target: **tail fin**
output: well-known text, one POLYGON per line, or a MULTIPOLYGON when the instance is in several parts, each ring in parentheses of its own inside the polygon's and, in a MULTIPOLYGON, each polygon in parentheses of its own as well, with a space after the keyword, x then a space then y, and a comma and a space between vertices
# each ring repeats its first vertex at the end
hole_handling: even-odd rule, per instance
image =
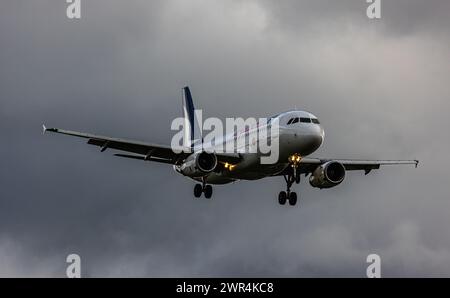
POLYGON ((196 118, 195 109, 193 102, 192 97, 190 90, 188 86, 182 88, 182 92, 183 96, 182 100, 183 106, 183 112, 185 132, 184 137, 184 146, 193 148, 196 141, 201 139, 201 136, 199 124, 196 118))

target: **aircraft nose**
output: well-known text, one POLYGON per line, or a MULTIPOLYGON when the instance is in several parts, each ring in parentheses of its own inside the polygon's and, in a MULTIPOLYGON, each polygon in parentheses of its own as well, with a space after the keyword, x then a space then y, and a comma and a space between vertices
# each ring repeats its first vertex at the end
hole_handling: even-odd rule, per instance
POLYGON ((316 150, 321 146, 324 140, 324 131, 322 127, 317 127, 320 129, 316 129, 312 135, 311 136, 311 144, 315 149, 316 150))
POLYGON ((320 137, 321 141, 320 143, 322 144, 324 140, 325 134, 324 130, 322 126, 320 126, 320 137))
POLYGON ((313 145, 316 149, 320 147, 322 145, 324 137, 321 129, 321 132, 312 136, 312 140, 311 141, 313 145))

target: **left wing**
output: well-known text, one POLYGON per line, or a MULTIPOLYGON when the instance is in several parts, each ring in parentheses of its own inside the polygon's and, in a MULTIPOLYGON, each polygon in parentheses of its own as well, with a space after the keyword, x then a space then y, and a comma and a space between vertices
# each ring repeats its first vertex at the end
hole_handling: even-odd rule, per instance
POLYGON ((308 158, 302 158, 299 165, 301 173, 309 173, 313 172, 316 167, 328 161, 335 161, 343 164, 346 170, 364 170, 366 175, 373 169, 379 169, 383 165, 398 165, 413 164, 417 168, 419 161, 417 160, 364 160, 342 159, 330 159, 308 158))

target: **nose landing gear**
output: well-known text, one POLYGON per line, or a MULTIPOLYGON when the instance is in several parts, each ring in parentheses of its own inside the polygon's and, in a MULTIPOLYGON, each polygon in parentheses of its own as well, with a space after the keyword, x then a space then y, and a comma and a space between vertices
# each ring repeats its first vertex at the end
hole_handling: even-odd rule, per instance
POLYGON ((289 157, 289 162, 292 169, 292 174, 294 177, 295 183, 298 184, 299 184, 300 180, 300 175, 299 164, 302 158, 299 154, 295 154, 289 157))
POLYGON ((279 204, 284 205, 288 202, 292 206, 296 205, 298 197, 296 192, 290 190, 293 183, 299 184, 300 180, 300 176, 301 174, 298 165, 301 159, 300 155, 294 153, 289 159, 290 165, 288 174, 283 176, 286 182, 287 186, 287 190, 279 192, 278 200, 279 204))
POLYGON ((297 193, 292 191, 287 191, 289 192, 283 191, 282 190, 279 194, 278 199, 279 203, 282 205, 286 204, 286 202, 289 202, 289 205, 293 206, 296 205, 297 201, 297 193))
POLYGON ((290 190, 290 188, 295 181, 296 183, 296 178, 292 175, 284 175, 284 179, 285 179, 287 185, 287 189, 286 191, 282 191, 279 193, 278 200, 279 204, 284 205, 285 205, 288 200, 289 204, 289 205, 293 206, 296 205, 297 201, 297 193, 293 191, 290 190))

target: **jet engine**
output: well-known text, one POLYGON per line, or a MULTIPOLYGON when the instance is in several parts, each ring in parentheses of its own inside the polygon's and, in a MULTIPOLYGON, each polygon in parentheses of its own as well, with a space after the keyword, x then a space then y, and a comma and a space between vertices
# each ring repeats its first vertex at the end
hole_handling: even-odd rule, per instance
POLYGON ((176 167, 176 170, 186 176, 193 177, 200 177, 205 175, 211 172, 216 168, 218 163, 216 155, 213 153, 203 152, 194 153, 187 157, 183 164, 176 167))
POLYGON ((309 181, 311 186, 318 188, 330 188, 338 185, 344 180, 345 176, 345 167, 340 163, 336 161, 330 161, 323 164, 316 168, 310 177, 309 181))

